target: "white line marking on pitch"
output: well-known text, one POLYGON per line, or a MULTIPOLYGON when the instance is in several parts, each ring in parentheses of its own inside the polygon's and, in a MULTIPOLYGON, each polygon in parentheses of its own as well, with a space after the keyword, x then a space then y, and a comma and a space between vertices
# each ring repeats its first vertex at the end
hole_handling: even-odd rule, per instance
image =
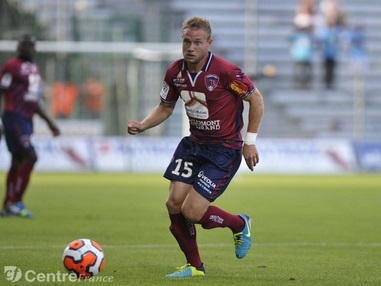
MULTIPOLYGON (((355 243, 349 243, 341 242, 343 243, 317 242, 281 242, 277 243, 276 242, 272 243, 254 243, 253 246, 256 247, 349 247, 347 246, 356 247, 381 247, 381 242, 367 243, 363 242, 355 243)), ((108 245, 106 244, 101 246, 104 248, 130 248, 137 249, 152 248, 150 249, 171 248, 177 245, 175 244, 142 244, 128 245, 130 244, 122 245, 108 245)), ((0 250, 35 249, 62 248, 66 247, 66 245, 60 245, 62 246, 54 245, 49 246, 43 245, 22 245, 18 246, 10 245, 0 245, 0 250)), ((222 243, 218 244, 199 244, 199 247, 211 248, 226 247, 230 247, 233 245, 229 243, 222 243)))

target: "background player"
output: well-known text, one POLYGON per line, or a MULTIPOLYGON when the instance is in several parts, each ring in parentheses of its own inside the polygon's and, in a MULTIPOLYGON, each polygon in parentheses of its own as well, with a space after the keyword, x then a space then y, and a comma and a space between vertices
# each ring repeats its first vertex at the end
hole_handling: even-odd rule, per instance
POLYGON ((30 176, 37 159, 37 155, 30 138, 33 132, 33 123, 32 119, 34 114, 38 114, 47 124, 54 136, 60 135, 60 130, 54 122, 45 112, 39 102, 38 95, 41 80, 38 65, 33 62, 36 51, 35 48, 35 38, 27 34, 22 36, 19 40, 17 48, 18 56, 7 61, 3 66, 0 75, 0 90, 4 97, 4 104, 2 118, 4 129, 4 133, 8 149, 11 154, 11 165, 6 177, 6 189, 2 214, 31 218, 32 214, 25 206, 22 199, 29 182, 30 176))
POLYGON ((170 220, 170 230, 177 241, 186 258, 186 264, 165 277, 205 276, 205 268, 198 251, 195 223, 200 225, 205 229, 220 227, 228 227, 232 230, 237 258, 243 258, 251 248, 251 218, 244 214, 237 215, 229 213, 210 204, 223 193, 239 168, 243 154, 248 167, 251 171, 259 160, 258 152, 255 143, 263 113, 263 102, 262 95, 240 68, 209 52, 212 45, 212 31, 208 20, 200 17, 191 17, 184 22, 182 31, 183 45, 183 58, 173 63, 167 70, 160 95, 162 100, 143 121, 130 120, 128 124, 128 133, 134 135, 160 124, 171 115, 179 98, 183 99, 190 124, 190 135, 181 140, 163 177, 170 179, 170 192, 166 203, 170 220), (249 114, 246 138, 243 145, 241 133, 243 125, 243 101, 249 102, 249 114))

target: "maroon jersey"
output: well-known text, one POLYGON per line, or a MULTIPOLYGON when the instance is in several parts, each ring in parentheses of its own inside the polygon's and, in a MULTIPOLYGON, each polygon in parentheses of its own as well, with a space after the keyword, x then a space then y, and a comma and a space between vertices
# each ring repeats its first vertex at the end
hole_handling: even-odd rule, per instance
POLYGON ((34 63, 28 61, 24 61, 17 57, 11 59, 4 64, 0 74, 0 88, 5 92, 4 111, 15 113, 27 119, 31 119, 35 113, 38 102, 38 93, 41 80, 38 66, 34 63))
POLYGON ((201 71, 196 74, 192 74, 187 71, 186 62, 182 59, 173 63, 167 70, 160 95, 162 102, 169 103, 173 103, 177 101, 179 97, 184 101, 186 113, 189 119, 191 138, 192 140, 202 144, 221 144, 227 147, 238 149, 242 148, 242 141, 241 130, 243 126, 243 99, 255 89, 254 85, 248 77, 242 72, 240 68, 209 52, 208 61, 201 71))

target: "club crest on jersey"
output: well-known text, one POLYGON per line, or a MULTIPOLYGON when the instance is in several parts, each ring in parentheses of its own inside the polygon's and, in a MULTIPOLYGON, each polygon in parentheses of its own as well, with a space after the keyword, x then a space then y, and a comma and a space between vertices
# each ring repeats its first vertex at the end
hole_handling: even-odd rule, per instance
POLYGON ((205 84, 207 88, 209 91, 213 91, 217 86, 219 81, 219 77, 218 76, 214 74, 210 74, 205 77, 205 84))
POLYGON ((22 63, 20 70, 20 74, 23 75, 27 75, 31 73, 36 73, 37 71, 37 69, 35 65, 29 62, 26 62, 22 63))

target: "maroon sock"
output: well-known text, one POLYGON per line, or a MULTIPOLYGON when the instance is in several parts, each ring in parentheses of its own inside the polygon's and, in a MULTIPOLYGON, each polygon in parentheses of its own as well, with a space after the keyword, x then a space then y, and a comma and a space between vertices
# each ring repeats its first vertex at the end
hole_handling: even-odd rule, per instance
POLYGON ((169 215, 171 223, 169 228, 171 232, 177 241, 186 258, 188 263, 197 268, 201 268, 202 264, 198 249, 196 238, 196 229, 194 224, 188 220, 181 214, 171 214, 169 215))
POLYGON ((6 183, 6 192, 3 204, 3 207, 5 207, 5 205, 8 201, 13 202, 17 202, 16 198, 15 189, 17 178, 17 170, 13 168, 10 168, 7 174, 6 183))
POLYGON ((15 191, 15 196, 16 202, 21 201, 24 194, 28 185, 30 179, 30 175, 33 169, 34 165, 33 163, 28 162, 24 162, 20 165, 19 169, 15 191))
POLYGON ((199 222, 204 229, 210 229, 218 227, 227 227, 231 229, 233 233, 236 233, 242 231, 244 227, 244 222, 242 218, 238 215, 234 215, 223 210, 215 206, 209 206, 209 207, 199 222))

